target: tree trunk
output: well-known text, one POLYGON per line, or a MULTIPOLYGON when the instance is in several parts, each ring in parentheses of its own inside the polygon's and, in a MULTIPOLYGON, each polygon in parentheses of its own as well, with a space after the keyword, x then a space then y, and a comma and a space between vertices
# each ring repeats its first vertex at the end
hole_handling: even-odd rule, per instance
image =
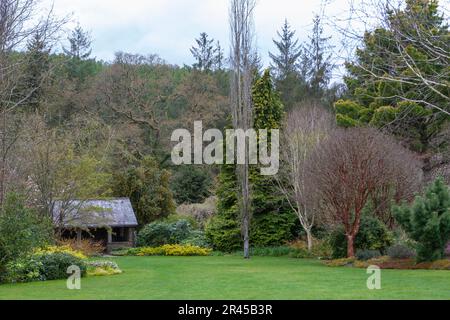
POLYGON ((354 244, 354 235, 348 235, 347 238, 347 256, 348 258, 352 258, 355 257, 354 244))
POLYGON ((307 239, 308 251, 311 252, 313 248, 313 238, 311 230, 307 229, 305 229, 307 235, 307 239))
POLYGON ((251 201, 250 197, 249 174, 249 169, 247 161, 248 156, 246 154, 246 163, 243 168, 242 194, 242 215, 243 221, 242 219, 243 226, 244 248, 244 259, 250 259, 250 234, 249 236, 250 228, 251 215, 250 211, 251 201))
POLYGON ((250 249, 249 236, 248 227, 246 231, 244 231, 244 259, 250 259, 250 249))

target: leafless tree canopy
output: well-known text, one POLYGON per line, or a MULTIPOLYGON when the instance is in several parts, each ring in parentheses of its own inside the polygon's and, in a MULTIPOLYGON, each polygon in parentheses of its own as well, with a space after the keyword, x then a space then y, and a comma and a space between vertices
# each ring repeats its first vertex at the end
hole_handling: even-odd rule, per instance
POLYGON ((42 17, 37 16, 39 0, 0 0, 0 118, 0 204, 3 200, 9 173, 15 170, 9 165, 10 155, 21 133, 22 120, 14 113, 17 108, 25 104, 42 83, 31 87, 23 88, 23 69, 25 64, 31 62, 24 57, 14 57, 12 52, 23 49, 32 36, 36 35, 50 47, 58 37, 58 32, 68 19, 55 19, 51 9, 46 16, 42 17))
POLYGON ((420 168, 419 163, 411 153, 405 150, 391 138, 374 129, 366 128, 357 128, 353 129, 339 129, 332 133, 329 138, 316 149, 308 165, 308 169, 311 175, 311 187, 315 189, 322 202, 323 211, 328 219, 334 223, 343 226, 348 240, 348 257, 354 256, 354 240, 359 231, 362 212, 372 197, 386 188, 402 195, 412 193, 410 189, 420 181, 420 168))
POLYGON ((316 222, 318 207, 318 201, 316 192, 310 185, 308 170, 306 166, 314 150, 322 141, 328 137, 333 127, 333 117, 320 106, 312 105, 307 105, 296 109, 288 114, 283 131, 282 158, 284 165, 282 172, 277 178, 278 184, 294 212, 296 212, 301 224, 307 235, 309 249, 312 250, 312 229, 316 222))

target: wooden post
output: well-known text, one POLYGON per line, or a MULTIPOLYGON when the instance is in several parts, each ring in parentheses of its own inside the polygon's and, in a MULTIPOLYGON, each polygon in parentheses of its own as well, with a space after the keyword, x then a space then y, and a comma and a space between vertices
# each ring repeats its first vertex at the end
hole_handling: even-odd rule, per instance
POLYGON ((107 249, 107 253, 110 254, 112 250, 111 245, 113 241, 112 240, 112 229, 109 229, 107 230, 108 234, 108 238, 107 249))
POLYGON ((113 242, 112 237, 112 231, 110 228, 108 231, 108 244, 111 244, 113 242))
POLYGON ((132 228, 128 228, 128 241, 133 247, 134 245, 134 229, 132 228))
POLYGON ((77 241, 78 245, 81 245, 82 237, 82 231, 81 229, 77 229, 77 241))

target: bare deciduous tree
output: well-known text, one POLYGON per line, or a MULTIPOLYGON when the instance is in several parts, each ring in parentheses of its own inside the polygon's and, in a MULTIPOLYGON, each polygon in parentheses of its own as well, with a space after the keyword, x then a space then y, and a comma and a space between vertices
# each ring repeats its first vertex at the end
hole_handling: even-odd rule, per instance
POLYGON ((29 59, 23 55, 13 54, 24 48, 33 35, 39 34, 40 38, 48 44, 58 39, 58 32, 68 19, 54 19, 52 10, 41 19, 37 19, 38 7, 39 0, 1 0, 0 5, 0 203, 2 203, 6 192, 6 186, 8 179, 8 172, 14 170, 9 165, 8 161, 21 132, 22 124, 21 118, 16 115, 17 109, 26 104, 29 99, 39 88, 44 80, 32 87, 23 88, 24 78, 23 70, 26 63, 30 63, 29 59))
POLYGON ((415 156, 403 148, 390 137, 370 128, 356 128, 352 129, 341 129, 334 131, 326 141, 320 144, 309 161, 308 168, 311 175, 311 186, 321 199, 324 213, 331 223, 343 226, 348 244, 347 253, 350 258, 355 255, 354 246, 355 238, 359 232, 361 218, 363 210, 374 195, 382 189, 387 187, 394 189, 418 179, 419 164, 415 156))
MULTIPOLYGON (((230 55, 231 71, 231 106, 233 118, 233 125, 235 129, 241 129, 245 131, 252 127, 253 117, 252 91, 253 79, 253 67, 255 56, 254 46, 253 13, 256 4, 255 0, 231 0, 230 11, 231 51, 230 55)), ((237 166, 237 174, 240 187, 240 208, 242 219, 242 230, 244 241, 244 256, 246 259, 250 258, 250 243, 249 234, 251 215, 250 183, 249 178, 249 155, 246 151, 245 164, 237 166)))
POLYGON ((333 117, 321 107, 313 105, 297 108, 288 115, 284 128, 283 140, 282 157, 283 163, 285 164, 281 174, 276 178, 281 191, 285 196, 294 212, 296 212, 301 224, 307 235, 308 250, 312 251, 313 243, 312 229, 315 225, 317 213, 317 197, 315 191, 310 184, 308 171, 306 166, 309 158, 317 145, 326 138, 332 129, 333 125, 333 117))

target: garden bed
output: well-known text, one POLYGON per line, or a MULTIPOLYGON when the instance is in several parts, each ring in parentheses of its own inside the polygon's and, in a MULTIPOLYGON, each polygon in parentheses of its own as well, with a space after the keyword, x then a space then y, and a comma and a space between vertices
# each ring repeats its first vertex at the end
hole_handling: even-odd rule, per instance
POLYGON ((450 270, 450 259, 439 260, 434 262, 429 262, 417 263, 415 259, 395 259, 388 257, 380 257, 364 261, 359 261, 359 260, 350 258, 333 260, 326 261, 325 264, 330 267, 342 267, 367 268, 370 266, 377 266, 382 269, 403 270, 450 270))

